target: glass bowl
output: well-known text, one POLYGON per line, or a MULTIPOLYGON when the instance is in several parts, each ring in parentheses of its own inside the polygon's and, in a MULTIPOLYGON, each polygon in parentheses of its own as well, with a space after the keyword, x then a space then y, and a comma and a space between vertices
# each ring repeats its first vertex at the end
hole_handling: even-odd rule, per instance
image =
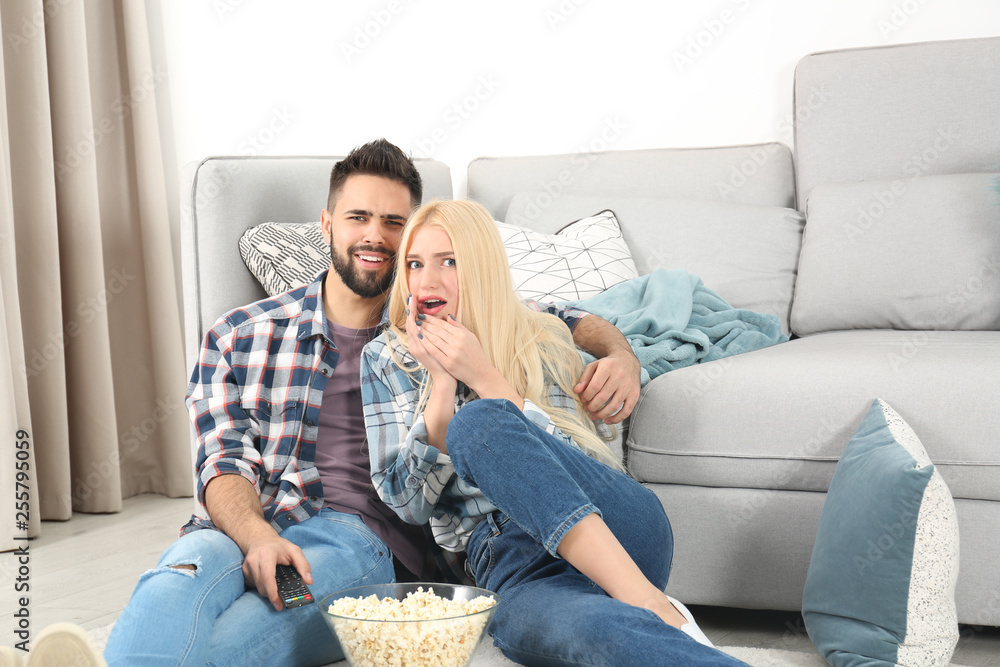
POLYGON ((420 582, 410 583, 368 585, 344 590, 324 597, 319 603, 324 618, 338 640, 346 658, 352 667, 395 665, 402 667, 421 667, 433 665, 443 667, 464 667, 469 664, 497 608, 499 596, 491 591, 470 586, 420 582), (443 610, 449 601, 466 602, 479 597, 491 598, 494 604, 484 609, 470 613, 443 610), (431 602, 419 612, 435 618, 414 618, 404 616, 403 606, 391 601, 405 602, 409 595, 413 595, 407 605, 422 606, 422 602, 431 602), (371 615, 375 607, 393 607, 397 617, 361 618, 357 615, 371 615), (345 598, 364 599, 355 609, 343 609, 341 601, 336 614, 331 611, 331 605, 345 598))

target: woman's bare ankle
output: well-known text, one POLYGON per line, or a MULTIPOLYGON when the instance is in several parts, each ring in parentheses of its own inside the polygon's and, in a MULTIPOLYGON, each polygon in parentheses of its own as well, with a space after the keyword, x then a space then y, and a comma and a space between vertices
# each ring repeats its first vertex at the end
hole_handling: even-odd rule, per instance
POLYGON ((638 606, 652 611, 658 615, 664 622, 674 627, 679 628, 689 622, 686 618, 669 600, 665 594, 661 593, 650 598, 644 603, 638 606))

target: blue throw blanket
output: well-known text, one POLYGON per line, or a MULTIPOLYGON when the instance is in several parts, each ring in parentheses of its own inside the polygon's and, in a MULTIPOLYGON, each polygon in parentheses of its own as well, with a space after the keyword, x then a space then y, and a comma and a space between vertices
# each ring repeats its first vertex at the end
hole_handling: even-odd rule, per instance
MULTIPOLYGON (((699 277, 682 270, 656 269, 650 274, 620 283, 593 297, 564 303, 601 317, 615 325, 628 340, 642 366, 641 384, 645 386, 650 380, 667 371, 763 348, 788 340, 776 316, 732 307, 719 295, 704 285, 699 277)), ((593 357, 586 355, 588 363, 593 357)))

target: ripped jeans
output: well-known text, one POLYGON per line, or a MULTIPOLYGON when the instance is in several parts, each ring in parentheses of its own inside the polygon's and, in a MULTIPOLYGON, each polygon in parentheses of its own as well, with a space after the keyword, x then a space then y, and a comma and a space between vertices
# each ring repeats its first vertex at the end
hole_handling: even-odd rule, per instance
POLYGON ((324 508, 318 515, 285 529, 280 535, 300 547, 309 563, 314 581, 310 588, 317 603, 278 612, 254 589, 246 589, 242 571, 243 555, 238 546, 222 532, 206 529, 185 534, 163 553, 156 568, 141 576, 128 605, 116 623, 107 644, 105 658, 109 665, 230 665, 244 667, 251 665, 324 665, 344 658, 338 642, 322 617, 319 601, 326 595, 353 586, 394 581, 392 554, 385 544, 358 517, 324 508), (194 565, 194 570, 171 566, 194 565))

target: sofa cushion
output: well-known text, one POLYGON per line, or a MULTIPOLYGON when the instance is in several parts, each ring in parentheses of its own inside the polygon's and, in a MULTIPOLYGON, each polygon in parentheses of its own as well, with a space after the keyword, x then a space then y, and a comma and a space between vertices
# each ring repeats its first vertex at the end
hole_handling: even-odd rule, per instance
POLYGON ((901 180, 815 186, 808 202, 807 217, 791 313, 791 330, 800 335, 839 329, 1000 330, 1000 215, 993 174, 960 174, 901 180))
POLYGON ((613 212, 605 210, 595 215, 571 222, 556 234, 546 234, 503 222, 497 222, 507 253, 515 289, 523 298, 547 302, 585 299, 601 293, 609 287, 638 276, 629 248, 622 236, 621 229, 613 212))
POLYGON ((734 307, 777 316, 785 333, 789 330, 789 314, 804 217, 793 209, 692 199, 615 196, 565 195, 550 199, 546 207, 538 206, 540 193, 522 192, 514 195, 505 217, 505 222, 542 229, 556 228, 560 221, 571 220, 605 206, 615 212, 640 274, 645 275, 657 268, 682 269, 699 276, 707 287, 715 291, 734 307))
POLYGON ((835 667, 858 665, 948 665, 959 636, 954 596, 959 564, 958 524, 954 501, 915 433, 895 411, 882 400, 875 400, 841 457, 823 507, 803 595, 802 614, 810 638, 827 661, 835 667))
MULTIPOLYGON (((997 379, 1000 374, 1000 332, 959 332, 847 331, 818 334, 740 355, 665 373, 645 386, 630 424, 626 445, 629 469, 641 482, 820 492, 828 490, 838 459, 872 397, 880 396, 907 416, 956 498, 1000 501, 1000 448, 996 447, 1000 418, 995 402, 997 379)), ((735 524, 747 519, 743 514, 720 519, 735 524)))

